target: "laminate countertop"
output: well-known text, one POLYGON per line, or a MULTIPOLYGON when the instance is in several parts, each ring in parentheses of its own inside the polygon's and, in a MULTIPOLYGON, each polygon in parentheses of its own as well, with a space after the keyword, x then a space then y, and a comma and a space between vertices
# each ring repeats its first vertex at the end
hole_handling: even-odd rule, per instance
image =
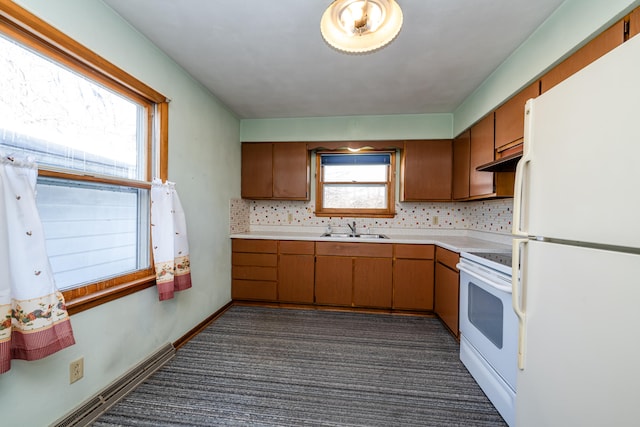
POLYGON ((294 231, 261 230, 232 234, 230 238, 237 239, 297 240, 362 243, 391 244, 395 243, 404 244, 433 244, 455 252, 493 252, 502 253, 511 251, 510 241, 511 237, 507 235, 495 235, 495 237, 490 233, 457 232, 453 231, 449 234, 443 233, 432 233, 403 234, 402 231, 380 232, 389 238, 382 239, 343 237, 322 237, 323 231, 294 231))

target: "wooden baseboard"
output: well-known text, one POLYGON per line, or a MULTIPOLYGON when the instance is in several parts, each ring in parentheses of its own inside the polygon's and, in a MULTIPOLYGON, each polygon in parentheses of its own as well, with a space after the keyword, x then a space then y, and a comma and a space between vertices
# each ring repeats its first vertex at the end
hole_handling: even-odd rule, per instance
POLYGON ((228 303, 212 314, 174 342, 173 345, 176 350, 181 347, 205 328, 228 310, 234 304, 233 301, 228 303))
POLYGON ((436 317, 433 311, 386 309, 355 307, 309 304, 291 303, 286 303, 262 301, 234 300, 232 305, 245 306, 258 306, 276 308, 301 309, 310 310, 333 311, 355 312, 364 313, 384 314, 403 315, 430 317, 436 317))

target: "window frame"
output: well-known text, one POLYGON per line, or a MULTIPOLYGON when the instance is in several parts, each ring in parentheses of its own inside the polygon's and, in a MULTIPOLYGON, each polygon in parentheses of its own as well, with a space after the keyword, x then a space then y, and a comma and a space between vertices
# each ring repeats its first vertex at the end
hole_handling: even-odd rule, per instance
MULTIPOLYGON (((146 156, 146 173, 143 181, 111 177, 94 174, 77 173, 50 167, 39 167, 38 172, 39 176, 89 182, 96 182, 147 189, 150 191, 152 177, 156 176, 163 180, 167 180, 168 170, 168 99, 161 94, 13 2, 0 2, 0 32, 6 36, 107 87, 143 105, 146 111, 146 121, 147 131, 145 144, 146 156)), ((156 280, 152 257, 151 244, 149 239, 149 267, 62 292, 70 315, 156 285, 156 280)))
MULTIPOLYGON (((396 173, 396 150, 364 150, 356 152, 349 150, 337 150, 329 151, 323 150, 321 151, 316 151, 316 198, 315 215, 321 217, 358 217, 381 218, 391 218, 395 217, 395 189, 396 185, 395 181, 396 173), (390 162, 388 169, 387 180, 385 184, 387 191, 387 207, 384 209, 349 209, 323 208, 323 185, 321 156, 325 154, 345 154, 349 155, 368 154, 390 154, 390 162)), ((337 183, 331 182, 330 184, 334 185, 337 183)), ((362 184, 369 183, 363 181, 362 184)), ((376 185, 381 182, 375 182, 376 185)))

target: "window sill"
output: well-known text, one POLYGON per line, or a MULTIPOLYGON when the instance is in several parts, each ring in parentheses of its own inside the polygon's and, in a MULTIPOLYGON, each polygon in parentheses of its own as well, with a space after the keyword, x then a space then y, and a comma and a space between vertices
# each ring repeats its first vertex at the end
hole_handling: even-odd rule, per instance
POLYGON ((72 295, 73 290, 64 292, 66 306, 69 315, 73 315, 97 306, 151 287, 156 285, 156 279, 155 275, 149 275, 130 282, 121 284, 83 296, 79 296, 72 299, 68 299, 67 294, 72 295))
POLYGON ((328 217, 357 218, 361 217, 368 218, 394 218, 396 213, 369 213, 349 211, 350 212, 314 212, 314 215, 318 217, 328 217))

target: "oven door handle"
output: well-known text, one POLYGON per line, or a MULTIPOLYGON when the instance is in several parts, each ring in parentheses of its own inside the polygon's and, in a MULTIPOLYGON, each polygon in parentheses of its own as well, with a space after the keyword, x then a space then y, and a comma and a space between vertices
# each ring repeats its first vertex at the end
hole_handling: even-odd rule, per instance
POLYGON ((512 284, 507 285, 503 284, 491 279, 490 277, 484 276, 479 274, 474 270, 467 265, 464 265, 460 263, 456 267, 461 271, 463 271, 468 274, 475 278, 492 287, 503 292, 512 293, 512 284))

